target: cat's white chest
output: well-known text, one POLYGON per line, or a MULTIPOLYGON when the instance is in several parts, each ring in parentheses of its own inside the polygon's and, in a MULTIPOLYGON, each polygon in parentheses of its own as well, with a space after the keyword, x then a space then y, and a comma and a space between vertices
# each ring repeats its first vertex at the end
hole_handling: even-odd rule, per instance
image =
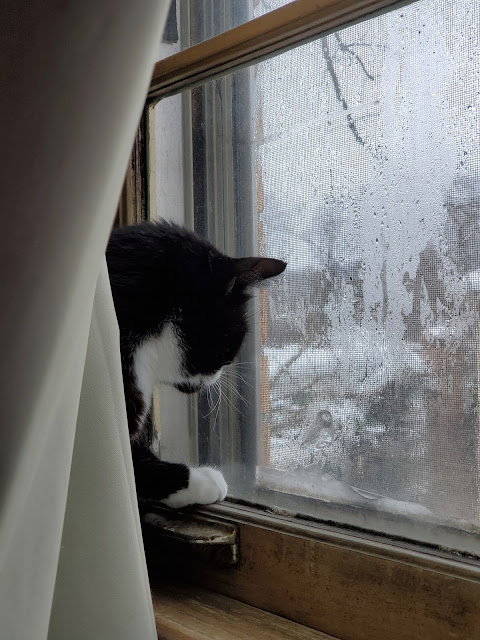
POLYGON ((170 384, 177 383, 185 378, 182 368, 183 354, 180 342, 171 324, 167 324, 159 336, 148 338, 135 352, 133 361, 137 387, 142 394, 145 404, 148 404, 147 413, 149 408, 154 387, 157 384, 165 383, 170 384))

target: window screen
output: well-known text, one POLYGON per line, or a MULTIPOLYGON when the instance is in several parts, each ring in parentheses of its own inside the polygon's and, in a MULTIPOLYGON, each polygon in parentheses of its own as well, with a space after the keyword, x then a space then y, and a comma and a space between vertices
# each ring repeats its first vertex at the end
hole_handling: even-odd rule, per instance
POLYGON ((390 499, 417 504, 419 513, 429 510, 444 517, 479 523, 478 477, 479 433, 478 405, 480 253, 480 186, 479 119, 480 95, 479 35, 480 11, 478 3, 424 0, 303 46, 258 65, 255 84, 256 129, 253 143, 257 172, 257 207, 262 251, 288 260, 289 266, 282 280, 272 285, 264 299, 262 352, 267 364, 262 392, 262 475, 265 485, 279 488, 283 483, 297 493, 350 502, 355 487, 359 504, 377 496, 384 508, 416 510, 414 505, 389 504, 390 499), (268 474, 268 468, 286 472, 268 474))

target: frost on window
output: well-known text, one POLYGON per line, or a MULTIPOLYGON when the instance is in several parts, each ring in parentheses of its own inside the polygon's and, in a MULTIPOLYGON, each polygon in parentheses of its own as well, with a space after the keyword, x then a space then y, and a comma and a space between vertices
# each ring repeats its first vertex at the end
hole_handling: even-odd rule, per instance
POLYGON ((284 277, 270 285, 261 306, 263 360, 261 464, 265 486, 281 487, 282 479, 298 494, 343 496, 347 503, 360 495, 382 499, 385 509, 418 504, 418 511, 480 524, 478 403, 480 332, 480 6, 476 0, 424 0, 316 41, 259 64, 255 75, 256 129, 254 144, 260 250, 289 261, 284 277))

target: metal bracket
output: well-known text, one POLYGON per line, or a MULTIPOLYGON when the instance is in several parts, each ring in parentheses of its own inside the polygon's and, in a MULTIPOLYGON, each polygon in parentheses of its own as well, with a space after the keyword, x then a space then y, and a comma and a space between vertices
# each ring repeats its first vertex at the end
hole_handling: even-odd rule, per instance
POLYGON ((192 512, 180 512, 156 506, 142 516, 142 524, 145 546, 148 546, 150 553, 154 553, 157 558, 164 561, 172 560, 176 562, 186 559, 193 560, 216 567, 227 567, 236 565, 239 559, 238 536, 238 530, 236 526, 228 523, 221 522, 203 515, 198 515, 192 512))

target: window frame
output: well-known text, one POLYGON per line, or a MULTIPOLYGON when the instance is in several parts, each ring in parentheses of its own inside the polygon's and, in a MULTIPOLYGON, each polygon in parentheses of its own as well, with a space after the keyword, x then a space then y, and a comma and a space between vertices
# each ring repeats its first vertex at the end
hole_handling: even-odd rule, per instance
MULTIPOLYGON (((292 620, 344 640, 397 640, 459 638, 466 640, 480 637, 480 566, 477 560, 436 547, 363 532, 335 524, 310 522, 304 518, 289 518, 271 510, 227 502, 194 511, 222 523, 229 522, 237 527, 241 559, 236 567, 220 568, 174 558, 175 573, 184 580, 292 620)), ((374 15, 391 6, 400 7, 413 1, 377 0, 297 0, 281 8, 160 61, 155 65, 144 115, 134 147, 119 210, 119 224, 131 224, 147 217, 147 192, 146 121, 152 100, 167 96, 258 61, 268 56, 374 15)), ((153 577, 165 568, 151 559, 150 570, 153 577)))

